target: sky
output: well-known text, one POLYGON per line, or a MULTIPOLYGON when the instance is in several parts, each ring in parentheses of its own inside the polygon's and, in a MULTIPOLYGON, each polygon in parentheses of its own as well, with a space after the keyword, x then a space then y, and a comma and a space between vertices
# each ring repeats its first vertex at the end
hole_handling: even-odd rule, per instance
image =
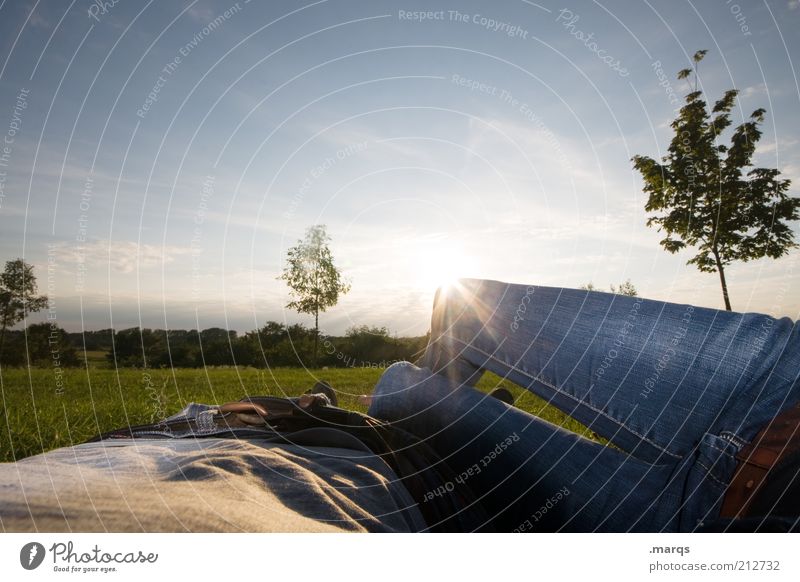
MULTIPOLYGON (((731 87, 741 91, 732 116, 736 125, 761 106, 767 110, 755 163, 780 169, 796 197, 800 186, 800 94, 795 63, 800 55, 800 6, 797 0, 687 2, 680 0, 533 2, 527 0, 404 2, 330 0, 308 1, 6 1, 0 11, 0 261, 21 257, 34 265, 40 291, 50 296, 52 321, 71 331, 139 326, 174 329, 221 327, 247 332, 269 321, 313 323, 313 318, 287 310, 288 290, 279 277, 288 250, 312 224, 326 224, 334 257, 352 290, 320 318, 324 332, 336 335, 355 325, 384 326, 400 337, 427 331, 435 287, 459 276, 573 288, 591 282, 601 290, 629 279, 645 298, 723 308, 718 278, 686 264, 692 253, 667 254, 658 244, 662 234, 647 226, 641 179, 629 162, 633 155, 663 156, 672 136, 670 126, 689 86, 675 77, 699 48, 710 51, 699 66, 699 87, 713 102, 731 87)), ((797 318, 800 312, 800 251, 783 257, 730 265, 727 273, 733 309, 797 318)))

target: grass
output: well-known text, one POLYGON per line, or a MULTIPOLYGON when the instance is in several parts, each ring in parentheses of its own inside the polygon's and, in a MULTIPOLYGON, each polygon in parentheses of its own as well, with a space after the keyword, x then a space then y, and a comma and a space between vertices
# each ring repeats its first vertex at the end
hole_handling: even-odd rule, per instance
MULTIPOLYGON (((296 396, 302 393, 318 379, 328 380, 339 393, 340 406, 365 412, 365 407, 357 403, 357 395, 370 393, 382 372, 378 369, 354 368, 311 370, 290 368, 267 370, 248 368, 169 369, 145 370, 128 368, 112 369, 90 367, 86 369, 66 369, 60 379, 64 392, 57 393, 57 379, 52 369, 5 369, 0 372, 0 461, 9 462, 57 448, 83 442, 96 434, 126 425, 152 422, 178 411, 189 402, 220 404, 250 395, 296 396)), ((593 438, 589 430, 534 395, 491 374, 486 374, 477 387, 485 392, 503 385, 513 393, 518 407, 574 432, 593 438)))
POLYGON ((102 367, 108 365, 108 351, 104 350, 79 350, 79 359, 85 359, 88 366, 95 367, 102 367), (80 358, 80 356, 84 356, 84 358, 80 358))

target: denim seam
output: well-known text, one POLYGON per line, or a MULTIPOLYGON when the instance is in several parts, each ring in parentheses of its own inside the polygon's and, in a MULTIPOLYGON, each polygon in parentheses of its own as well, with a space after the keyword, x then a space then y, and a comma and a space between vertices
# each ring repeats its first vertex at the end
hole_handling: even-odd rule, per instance
POLYGON ((724 449, 722 449, 710 443, 708 443, 709 448, 710 448, 719 452, 731 458, 733 458, 735 455, 729 451, 724 449))
POLYGON ((707 470, 707 476, 722 486, 728 488, 729 484, 722 481, 716 477, 712 473, 712 469, 708 467, 708 466, 699 459, 695 462, 702 467, 707 470))
POLYGON ((681 456, 669 451, 642 435, 638 433, 609 415, 578 398, 564 391, 545 380, 533 376, 525 370, 516 366, 500 360, 493 355, 488 353, 483 350, 452 336, 449 336, 452 340, 457 341, 466 347, 473 349, 483 354, 489 358, 499 363, 509 366, 514 370, 526 376, 532 380, 540 382, 556 392, 573 400, 580 405, 584 406, 602 416, 639 438, 643 441, 651 445, 662 453, 677 459, 684 458, 681 456))
POLYGON ((719 436, 721 438, 726 441, 730 442, 740 448, 744 446, 748 442, 736 434, 730 431, 722 431, 719 436))

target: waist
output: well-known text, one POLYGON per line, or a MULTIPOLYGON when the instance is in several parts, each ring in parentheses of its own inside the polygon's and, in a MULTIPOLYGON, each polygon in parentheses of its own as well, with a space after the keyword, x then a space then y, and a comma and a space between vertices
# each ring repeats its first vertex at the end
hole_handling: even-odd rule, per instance
POLYGON ((800 454, 800 403, 796 403, 780 413, 764 425, 750 443, 743 446, 736 455, 737 465, 723 501, 720 517, 729 518, 756 517, 773 506, 766 497, 773 497, 767 493, 775 489, 776 480, 787 480, 786 483, 778 483, 779 489, 783 489, 783 493, 788 494, 787 488, 794 482, 796 487, 799 482, 792 471, 786 471, 786 463, 794 465, 800 454))

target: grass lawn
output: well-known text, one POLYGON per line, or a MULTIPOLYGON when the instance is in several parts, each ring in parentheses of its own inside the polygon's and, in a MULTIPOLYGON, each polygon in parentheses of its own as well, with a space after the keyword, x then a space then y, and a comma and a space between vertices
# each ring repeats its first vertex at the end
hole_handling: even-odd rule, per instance
MULTIPOLYGON (((91 367, 87 369, 64 370, 63 377, 57 379, 52 369, 7 369, 0 371, 0 461, 7 462, 60 447, 82 442, 99 433, 130 424, 140 424, 155 421, 178 411, 189 402, 220 404, 250 395, 294 396, 303 393, 318 379, 328 380, 339 394, 340 406, 365 412, 365 408, 356 402, 357 395, 370 393, 383 370, 364 368, 312 370, 290 368, 267 370, 248 368, 168 369, 148 370, 127 368, 113 369, 91 367)), ((517 407, 571 430, 592 438, 590 431, 532 394, 491 374, 486 374, 478 387, 486 392, 501 385, 513 391, 517 407)))

